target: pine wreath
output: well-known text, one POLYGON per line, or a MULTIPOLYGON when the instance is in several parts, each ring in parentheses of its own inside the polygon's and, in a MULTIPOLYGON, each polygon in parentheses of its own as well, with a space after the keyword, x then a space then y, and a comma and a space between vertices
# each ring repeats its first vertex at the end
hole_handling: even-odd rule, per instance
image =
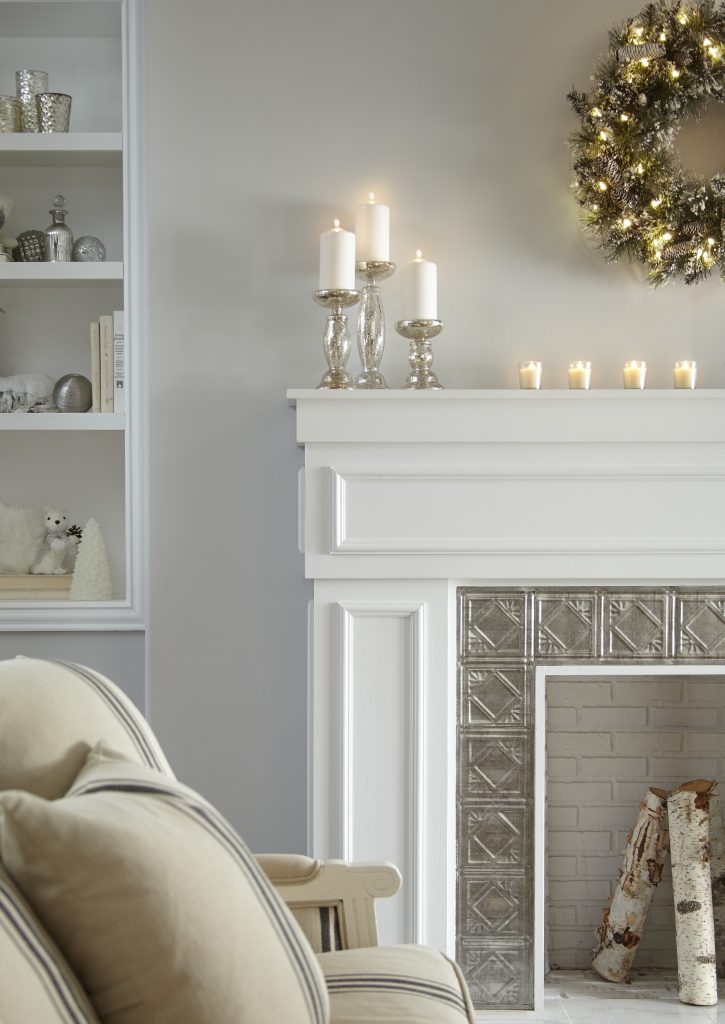
POLYGON ((685 172, 672 151, 682 117, 700 115, 710 100, 725 101, 725 3, 712 0, 660 1, 646 5, 640 14, 610 31, 610 48, 593 73, 593 88, 587 93, 573 90, 568 97, 582 124, 570 141, 574 154, 575 194, 583 209, 584 226, 597 231, 606 260, 615 261, 625 255, 647 264, 652 282, 657 286, 680 277, 690 284, 706 278, 716 265, 725 280, 725 175, 717 174, 709 181, 685 172))

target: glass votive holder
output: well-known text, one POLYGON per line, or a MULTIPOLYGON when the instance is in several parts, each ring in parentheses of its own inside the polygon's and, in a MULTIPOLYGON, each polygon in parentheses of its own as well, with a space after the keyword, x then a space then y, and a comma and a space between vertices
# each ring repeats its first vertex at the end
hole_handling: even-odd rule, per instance
POLYGON ((674 362, 673 373, 673 385, 675 389, 689 389, 693 390, 696 388, 697 366, 696 361, 692 360, 683 360, 674 362))
POLYGON ((568 384, 570 389, 590 390, 591 377, 591 362, 587 361, 578 361, 569 363, 568 370, 568 384))
POLYGON ((0 133, 13 133, 22 131, 22 119, 21 117, 22 109, 20 101, 16 96, 2 95, 0 98, 0 133))
POLYGON ((625 363, 623 370, 623 385, 625 389, 633 389, 644 390, 646 382, 646 373, 647 367, 644 361, 633 360, 625 363))
POLYGON ((21 105, 22 132, 39 132, 39 121, 36 94, 48 91, 48 72, 34 69, 23 69, 16 72, 16 93, 21 105))
POLYGON ((50 92, 41 92, 36 95, 38 114, 39 129, 41 133, 64 133, 69 131, 72 96, 65 94, 50 92))
POLYGON ((534 361, 519 362, 519 385, 521 389, 526 389, 539 390, 541 386, 542 372, 542 363, 534 361))

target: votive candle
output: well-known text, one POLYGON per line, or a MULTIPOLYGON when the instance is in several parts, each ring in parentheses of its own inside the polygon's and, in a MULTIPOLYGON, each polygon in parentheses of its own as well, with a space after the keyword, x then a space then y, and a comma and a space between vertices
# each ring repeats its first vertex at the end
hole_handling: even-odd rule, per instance
POLYGON ((353 290, 355 286, 355 235, 351 232, 341 229, 339 220, 334 219, 333 228, 321 234, 320 239, 320 263, 319 286, 320 290, 353 290))
POLYGON ((637 389, 642 390, 645 388, 647 367, 644 361, 633 360, 625 363, 623 370, 623 383, 625 389, 637 389))
POLYGON ((681 360, 674 363, 673 375, 675 389, 696 389, 697 363, 693 360, 681 360))
POLYGON ((521 389, 528 389, 539 390, 541 386, 542 372, 542 363, 535 361, 519 362, 519 384, 521 389))
POLYGON ((590 388, 591 374, 591 362, 587 361, 577 361, 569 364, 568 369, 568 381, 570 389, 578 389, 587 390, 590 388))

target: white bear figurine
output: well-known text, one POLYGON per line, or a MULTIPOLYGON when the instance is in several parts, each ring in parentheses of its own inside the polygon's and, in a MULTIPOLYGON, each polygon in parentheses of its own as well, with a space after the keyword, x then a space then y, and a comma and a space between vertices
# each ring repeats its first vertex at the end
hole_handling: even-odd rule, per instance
POLYGON ((45 526, 47 530, 47 539, 39 554, 37 562, 31 568, 32 574, 57 575, 66 574, 68 570, 62 566, 67 552, 78 543, 78 536, 67 535, 68 524, 67 513, 62 510, 46 508, 45 513, 45 526))

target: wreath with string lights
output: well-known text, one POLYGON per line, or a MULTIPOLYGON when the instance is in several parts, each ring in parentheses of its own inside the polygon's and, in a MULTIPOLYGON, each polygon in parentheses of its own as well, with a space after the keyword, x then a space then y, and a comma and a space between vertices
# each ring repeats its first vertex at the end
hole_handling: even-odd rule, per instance
POLYGON ((699 116, 710 101, 725 101, 725 4, 709 0, 660 0, 646 5, 640 14, 610 31, 610 49, 595 69, 592 89, 587 93, 574 90, 567 96, 582 125, 570 141, 574 154, 575 194, 583 210, 583 223, 598 234, 606 260, 615 262, 625 255, 648 266, 651 281, 657 286, 678 278, 690 284, 706 278, 716 266, 725 280, 725 175, 718 174, 708 181, 686 172, 675 157, 674 146, 682 117, 699 116))

